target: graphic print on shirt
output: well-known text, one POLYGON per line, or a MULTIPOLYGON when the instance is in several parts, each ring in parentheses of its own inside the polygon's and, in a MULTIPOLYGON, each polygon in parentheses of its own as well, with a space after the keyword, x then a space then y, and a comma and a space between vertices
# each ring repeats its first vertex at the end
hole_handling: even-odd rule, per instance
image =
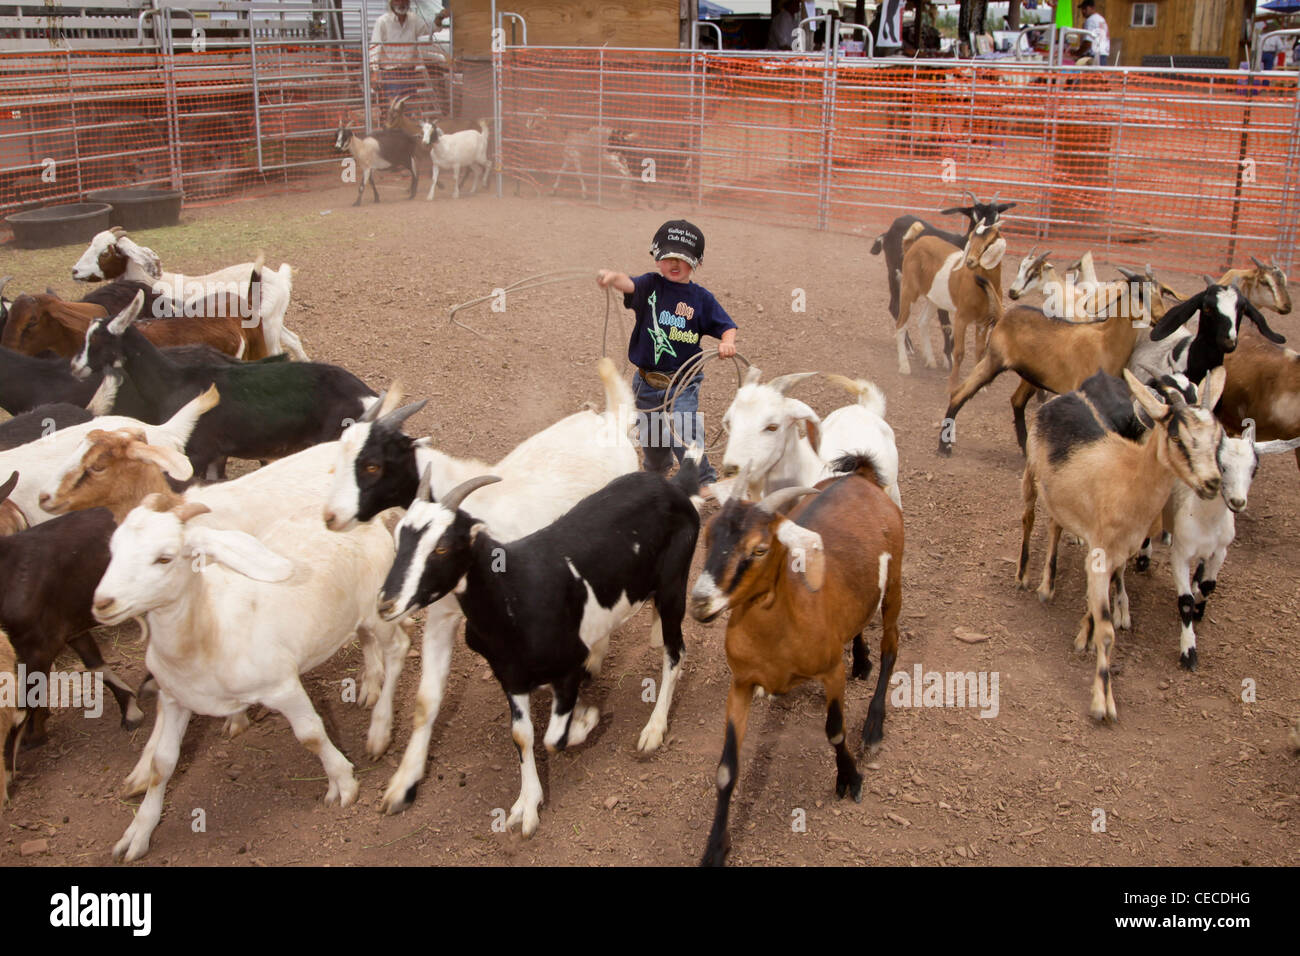
POLYGON ((659 320, 656 314, 657 292, 651 292, 647 299, 649 310, 650 320, 647 328, 649 336, 654 347, 654 364, 657 365, 662 355, 667 354, 676 359, 676 353, 671 344, 668 336, 659 326, 659 320))

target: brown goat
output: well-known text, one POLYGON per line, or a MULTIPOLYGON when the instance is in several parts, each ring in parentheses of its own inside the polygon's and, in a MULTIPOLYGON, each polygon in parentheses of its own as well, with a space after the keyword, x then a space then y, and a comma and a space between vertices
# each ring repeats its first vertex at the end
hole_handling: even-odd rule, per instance
MULTIPOLYGON (((266 357, 268 351, 260 320, 245 328, 241 316, 249 313, 250 305, 236 292, 210 294, 201 303, 185 308, 190 316, 139 321, 137 328, 158 347, 198 344, 207 345, 227 354, 250 361, 266 357)), ((66 301, 54 295, 21 295, 14 301, 0 341, 0 345, 33 357, 48 349, 65 358, 73 358, 84 345, 86 332, 93 320, 106 316, 106 310, 97 304, 66 301)))
POLYGON ((10 501, 8 497, 16 486, 20 475, 16 470, 5 483, 0 486, 0 536, 11 535, 28 528, 29 524, 26 517, 14 502, 10 501))
POLYGON ((1054 317, 1032 306, 1014 306, 1003 313, 1000 301, 989 291, 987 304, 995 317, 986 352, 966 379, 951 392, 940 433, 938 453, 950 456, 955 442, 955 416, 974 395, 1005 371, 1013 370, 1023 379, 1011 398, 1017 441, 1023 452, 1026 446, 1025 408, 1037 388, 1063 395, 1077 388, 1099 369, 1117 377, 1128 363, 1143 322, 1163 315, 1162 301, 1150 282, 1131 282, 1129 301, 1125 304, 1120 283, 1102 284, 1095 292, 1097 319, 1086 320, 1054 317))
POLYGON ((923 311, 917 322, 927 367, 936 367, 926 324, 931 310, 942 310, 951 313, 953 335, 949 391, 955 390, 964 355, 966 328, 973 323, 976 327, 975 342, 977 360, 983 357, 994 313, 987 301, 1001 298, 1001 262, 1007 246, 996 225, 979 224, 968 237, 963 250, 935 236, 923 236, 924 224, 917 222, 904 234, 901 288, 896 332, 900 373, 911 374, 906 352, 907 329, 913 304, 921 298, 923 311))
MULTIPOLYGON (((1247 419, 1255 420, 1257 441, 1300 437, 1300 355, 1296 351, 1273 344, 1253 329, 1243 326, 1237 348, 1223 357, 1228 380, 1216 412, 1225 427, 1235 432, 1242 430, 1247 419)), ((1300 467, 1300 448, 1295 454, 1300 467)))
POLYGON ((173 449, 150 445, 143 430, 127 428, 110 431, 95 429, 87 434, 79 450, 83 449, 77 465, 65 471, 53 496, 46 492, 40 492, 39 501, 42 509, 55 515, 97 507, 107 507, 118 524, 149 494, 161 494, 168 508, 184 503, 167 482, 166 474, 181 482, 193 476, 189 460, 173 449))
POLYGON ((707 528, 705 565, 691 592, 690 614, 706 623, 730 607, 725 643, 732 680, 728 697, 724 748, 717 772, 717 807, 703 864, 722 865, 727 852, 727 817, 751 703, 757 689, 781 695, 808 678, 822 681, 827 699, 826 735, 837 756, 836 794, 861 800, 862 778, 845 743, 843 702, 845 685, 844 645, 854 644, 853 676, 865 678, 871 669, 861 634, 879 607, 882 615, 881 663, 878 679, 863 730, 864 745, 874 753, 882 740, 886 690, 897 654, 904 536, 902 512, 884 490, 875 463, 866 455, 848 455, 833 466, 842 476, 818 483, 820 493, 797 504, 785 518, 780 508, 815 489, 789 488, 774 492, 756 504, 731 498, 707 528))

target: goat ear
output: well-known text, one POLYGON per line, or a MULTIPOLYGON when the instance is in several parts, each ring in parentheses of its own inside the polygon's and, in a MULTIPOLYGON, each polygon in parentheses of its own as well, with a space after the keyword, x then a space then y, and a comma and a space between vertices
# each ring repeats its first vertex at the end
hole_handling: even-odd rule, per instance
POLYGON ((179 452, 170 448, 150 445, 137 440, 129 448, 128 457, 136 460, 155 464, 177 481, 187 481, 193 477, 193 467, 189 459, 179 452))
POLYGON ((1204 293, 1202 293, 1187 299, 1165 312, 1163 316, 1152 329, 1150 337, 1152 341, 1159 341, 1167 337, 1177 328, 1182 326, 1201 309, 1204 293))
POLYGON ((270 549, 256 538, 244 532, 227 529, 218 529, 200 526, 187 530, 186 542, 195 555, 207 557, 236 572, 254 580, 271 583, 283 581, 293 573, 293 563, 270 549))
POLYGON ((1239 299, 1242 313, 1253 322, 1264 337, 1277 344, 1284 344, 1287 338, 1271 329, 1263 315, 1243 294, 1239 299))
POLYGON ((144 292, 142 290, 137 292, 131 303, 109 322, 107 328, 110 334, 120 337, 126 330, 138 317, 142 309, 144 300, 144 292))
POLYGON ((1000 214, 1018 205, 1018 202, 1013 201, 1009 202, 999 203, 995 205, 996 212, 1000 214))
POLYGON ((818 592, 823 585, 825 571, 823 542, 820 534, 782 517, 777 517, 776 537, 786 546, 791 571, 800 573, 804 585, 812 592, 818 592))
POLYGON ((1220 365, 1210 371, 1201 384, 1199 391, 1200 397, 1199 406, 1207 410, 1213 410, 1221 397, 1226 383, 1226 368, 1220 365))
POLYGON ((1154 421, 1161 421, 1169 415, 1169 406, 1159 399, 1126 368, 1123 371, 1123 375, 1133 397, 1139 404, 1144 412, 1154 421))
POLYGON ((992 269, 997 267, 1001 262, 1005 254, 1007 244, 1004 238, 1000 237, 990 244, 981 255, 979 261, 980 266, 985 269, 992 269))
POLYGON ((151 249, 139 245, 125 235, 120 235, 117 240, 116 245, 119 252, 138 264, 152 278, 159 278, 161 274, 161 263, 159 258, 151 249))
POLYGON ((962 215, 973 221, 974 219, 974 207, 969 206, 963 207, 952 207, 940 210, 940 215, 962 215))

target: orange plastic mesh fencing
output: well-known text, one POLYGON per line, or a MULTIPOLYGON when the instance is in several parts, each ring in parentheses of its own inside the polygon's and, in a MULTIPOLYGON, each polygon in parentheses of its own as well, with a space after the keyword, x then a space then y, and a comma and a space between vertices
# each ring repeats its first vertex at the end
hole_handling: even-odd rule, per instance
POLYGON ((173 53, 84 51, 0 54, 0 215, 34 204, 79 201, 96 189, 137 185, 182 189, 188 202, 230 196, 267 183, 288 186, 312 171, 339 164, 333 145, 339 117, 363 107, 361 55, 356 44, 259 42, 253 47, 173 53))
POLYGON ((1003 226, 1018 256, 1034 244, 1063 258, 1089 250, 1111 263, 1213 272, 1253 255, 1293 266, 1298 213, 1300 106, 1295 77, 1065 69, 856 60, 833 68, 817 61, 685 52, 508 48, 501 63, 502 170, 524 188, 607 202, 637 202, 682 213, 693 207, 768 222, 876 236, 900 213, 936 216, 940 208, 967 204, 962 190, 1015 203, 1003 226))

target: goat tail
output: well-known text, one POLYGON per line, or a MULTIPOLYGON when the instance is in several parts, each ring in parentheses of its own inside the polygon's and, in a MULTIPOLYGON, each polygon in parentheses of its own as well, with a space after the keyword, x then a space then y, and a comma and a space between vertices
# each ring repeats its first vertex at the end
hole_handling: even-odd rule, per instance
POLYGON ((694 443, 686 450, 677 473, 670 481, 672 485, 680 489, 687 495, 691 497, 698 496, 700 489, 700 465, 705 449, 702 442, 694 443))
POLYGON ((868 479, 883 489, 885 484, 881 476, 881 467, 877 462, 874 454, 865 450, 846 452, 830 463, 829 468, 834 475, 843 475, 856 474, 868 479))
POLYGON ((917 221, 910 226, 904 234, 902 238, 901 247, 904 254, 908 251, 911 246, 916 240, 920 238, 926 227, 923 222, 917 221))
POLYGON ((883 245, 885 237, 883 233, 876 237, 869 251, 873 255, 879 255, 883 250, 883 245))
POLYGON ((857 398, 857 404, 867 409, 883 419, 886 413, 886 401, 883 391, 874 383, 865 379, 854 380, 844 376, 832 373, 824 373, 824 377, 829 381, 843 388, 857 398))
POLYGON ((626 422, 634 421, 636 400, 630 386, 618 372, 612 360, 606 356, 600 359, 597 369, 605 389, 606 401, 605 414, 615 415, 617 421, 626 422))

